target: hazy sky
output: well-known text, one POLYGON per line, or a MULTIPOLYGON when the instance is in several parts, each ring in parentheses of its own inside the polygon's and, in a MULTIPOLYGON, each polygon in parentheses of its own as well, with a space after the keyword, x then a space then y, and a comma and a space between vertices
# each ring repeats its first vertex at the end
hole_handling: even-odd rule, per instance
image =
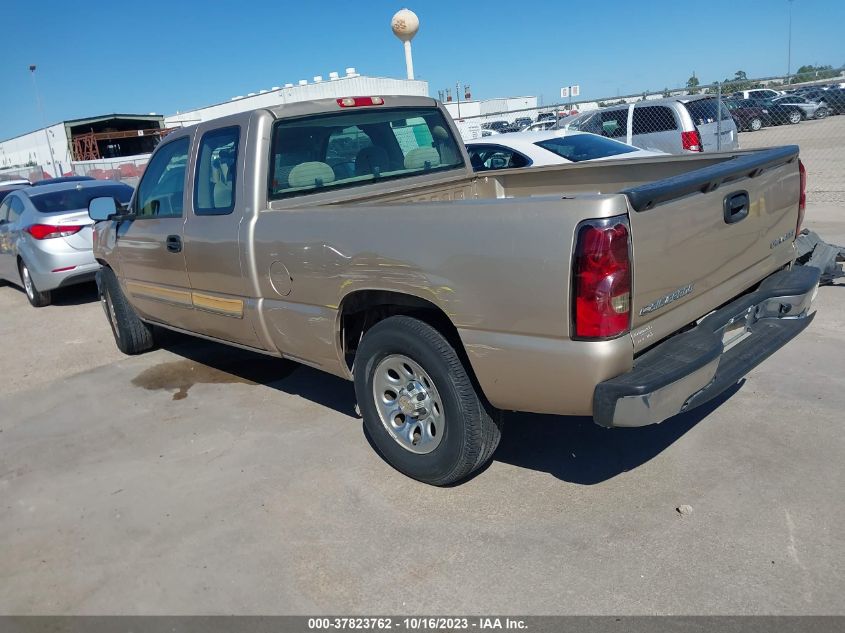
MULTIPOLYGON (((47 123, 108 113, 170 113, 227 100, 236 96, 352 67, 370 76, 404 77, 403 49, 388 27, 393 12, 406 5, 420 15, 421 29, 413 44, 416 76, 429 82, 431 96, 459 81, 470 84, 474 98, 537 94, 548 104, 558 99, 560 85, 581 84, 583 97, 596 98, 683 85, 694 70, 704 84, 744 70, 749 77, 782 74, 787 70, 788 0, 715 0, 691 2, 567 1, 496 2, 405 0, 232 2, 187 0, 118 2, 18 1, 0 0, 4 40, 0 61, 0 140, 41 127, 27 65, 35 63, 47 123)), ((794 0, 793 9, 792 69, 804 64, 845 65, 845 3, 841 0, 794 0)))

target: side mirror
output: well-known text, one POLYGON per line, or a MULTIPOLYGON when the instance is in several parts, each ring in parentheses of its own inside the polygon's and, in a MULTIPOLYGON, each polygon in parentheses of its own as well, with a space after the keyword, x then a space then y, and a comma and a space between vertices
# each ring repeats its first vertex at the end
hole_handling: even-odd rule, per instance
POLYGON ((113 219, 118 213, 116 202, 113 197, 98 197, 91 200, 88 207, 88 213, 90 218, 95 221, 103 221, 113 219))

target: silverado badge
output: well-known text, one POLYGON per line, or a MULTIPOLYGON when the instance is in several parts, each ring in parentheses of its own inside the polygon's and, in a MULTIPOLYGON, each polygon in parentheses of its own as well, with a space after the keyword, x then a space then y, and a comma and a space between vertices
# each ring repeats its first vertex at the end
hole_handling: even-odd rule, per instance
POLYGON ((639 312, 640 316, 653 312, 691 293, 694 287, 694 283, 690 283, 689 285, 683 286, 643 307, 639 312))

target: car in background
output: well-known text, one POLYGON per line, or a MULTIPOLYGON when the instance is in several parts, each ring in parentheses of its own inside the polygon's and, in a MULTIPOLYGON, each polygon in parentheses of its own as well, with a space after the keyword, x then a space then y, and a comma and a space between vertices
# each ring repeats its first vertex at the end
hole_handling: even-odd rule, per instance
POLYGON ((495 121, 487 122, 482 124, 482 128, 490 130, 497 132, 501 132, 505 128, 510 127, 510 122, 503 120, 493 120, 495 121))
POLYGON ((812 101, 802 96, 790 95, 784 95, 771 100, 775 104, 794 107, 799 109, 804 120, 813 119, 821 119, 826 117, 829 113, 828 108, 815 101, 812 101))
POLYGON ((769 99, 752 99, 743 100, 749 104, 767 110, 771 125, 798 124, 805 118, 803 112, 799 106, 774 101, 769 99))
POLYGON ((481 131, 481 136, 483 137, 487 137, 500 134, 502 133, 495 130, 483 128, 481 131))
POLYGON ((557 127, 589 132, 619 140, 639 148, 677 154, 701 152, 728 151, 738 149, 737 127, 727 107, 714 96, 703 95, 658 99, 618 105, 586 112, 571 119, 562 120, 557 127))
POLYGON ((0 182, 0 204, 4 198, 12 192, 24 188, 28 187, 31 185, 20 183, 7 185, 6 183, 0 182))
POLYGON ((757 105, 752 101, 741 99, 726 99, 723 102, 728 109, 739 131, 758 131, 767 125, 771 125, 771 120, 767 109, 757 105))
POLYGON ((520 130, 523 130, 532 124, 533 120, 529 117, 517 117, 514 121, 512 125, 520 128, 520 130))
POLYGON ((537 122, 542 121, 550 120, 551 121, 556 121, 558 117, 555 113, 551 112, 540 113, 537 117, 537 122))
POLYGON ((643 150, 621 142, 590 133, 564 130, 553 130, 542 132, 518 132, 502 136, 493 140, 472 140, 465 143, 473 170, 478 171, 551 165, 592 161, 661 156, 663 152, 643 150))
POLYGON ((30 303, 36 308, 51 304, 53 290, 62 287, 92 281, 100 266, 94 258, 92 250, 92 222, 88 215, 88 205, 93 198, 110 197, 123 204, 129 203, 134 188, 121 183, 92 181, 48 184, 37 187, 24 187, 10 192, 0 204, 0 279, 22 286, 30 303))
POLYGON ((772 99, 784 94, 784 93, 776 90, 765 88, 759 88, 757 89, 753 89, 735 92, 731 95, 733 98, 744 99, 772 99))
POLYGON ((553 120, 541 120, 543 121, 538 121, 526 127, 523 131, 530 132, 540 131, 544 131, 552 129, 555 129, 557 125, 557 121, 553 120))
POLYGON ((89 176, 63 176, 61 177, 38 181, 33 183, 33 186, 39 186, 50 185, 59 183, 76 182, 91 181, 96 180, 89 176))
POLYGON ((798 93, 800 97, 818 103, 820 108, 826 108, 829 114, 841 114, 845 113, 845 90, 838 88, 830 88, 824 89, 815 88, 798 93))

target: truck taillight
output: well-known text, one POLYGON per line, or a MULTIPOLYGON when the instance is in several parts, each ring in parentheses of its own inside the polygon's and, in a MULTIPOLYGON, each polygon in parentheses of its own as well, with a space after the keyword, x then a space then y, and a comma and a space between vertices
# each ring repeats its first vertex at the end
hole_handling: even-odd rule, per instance
POLYGON ((697 129, 693 131, 685 131, 681 132, 682 148, 685 150, 703 152, 703 147, 700 135, 697 129))
POLYGON ((603 220, 588 221, 579 226, 573 262, 573 333, 576 338, 603 339, 615 337, 630 330, 631 284, 631 266, 628 224, 624 216, 603 220))
POLYGON ((800 234, 806 210, 806 198, 807 176, 806 169, 802 161, 799 158, 800 191, 798 210, 798 218, 796 230, 796 237, 800 234))
POLYGON ((34 238, 39 240, 70 236, 78 232, 83 229, 85 225, 58 225, 34 224, 24 229, 34 238))

